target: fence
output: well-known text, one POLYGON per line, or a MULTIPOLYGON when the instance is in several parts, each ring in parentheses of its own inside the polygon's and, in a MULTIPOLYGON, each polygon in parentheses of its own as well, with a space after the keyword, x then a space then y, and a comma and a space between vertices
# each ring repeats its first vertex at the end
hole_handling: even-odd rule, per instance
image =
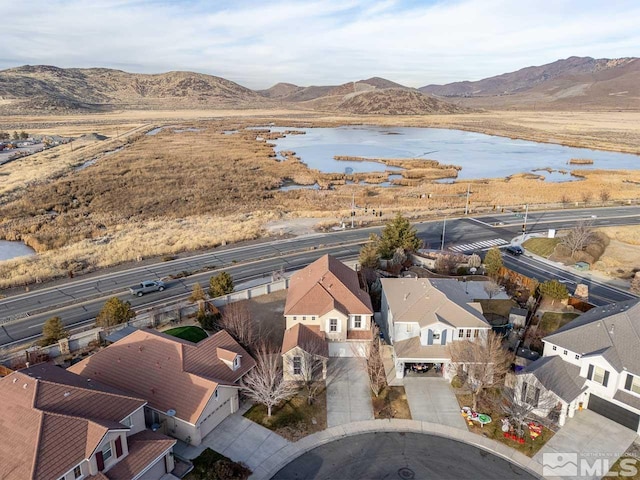
MULTIPOLYGON (((2 355, 0 361, 10 367, 22 366, 25 362, 36 363, 63 356, 68 356, 92 348, 96 344, 100 344, 110 334, 128 326, 139 328, 152 328, 172 322, 180 322, 185 318, 196 314, 199 307, 198 303, 194 303, 184 299, 179 299, 171 302, 137 311, 135 318, 126 323, 106 328, 90 326, 79 329, 67 339, 62 339, 58 343, 43 347, 36 346, 2 355)), ((209 301, 210 305, 217 307, 287 289, 289 285, 289 278, 282 278, 272 282, 244 289, 209 301)))

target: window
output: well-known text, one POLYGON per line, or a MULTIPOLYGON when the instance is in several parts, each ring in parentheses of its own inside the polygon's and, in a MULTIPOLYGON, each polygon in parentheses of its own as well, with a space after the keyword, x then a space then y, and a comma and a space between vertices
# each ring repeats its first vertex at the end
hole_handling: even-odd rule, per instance
POLYGON ((75 467, 73 471, 74 477, 74 479, 79 479, 82 475, 81 466, 79 465, 75 467))
POLYGON ((458 338, 463 338, 464 336, 464 330, 462 329, 461 328, 458 332, 458 338))
POLYGON ((576 354, 575 357, 576 360, 579 360, 580 359, 580 355, 576 354))
POLYGON ((606 387, 608 385, 609 373, 608 371, 600 367, 595 366, 590 364, 588 368, 587 378, 606 387))
POLYGON ((440 332, 433 332, 433 337, 432 335, 433 340, 440 340, 440 332))
POLYGON ((297 316, 293 316, 293 321, 297 321, 297 316))
POLYGON ((639 394, 640 394, 640 377, 637 377, 627 373, 625 384, 625 389, 634 393, 639 394))
POLYGON ((356 315, 355 317, 354 315, 354 328, 360 329, 361 327, 362 329, 362 319, 360 315, 356 315))
POLYGON ((104 446, 103 444, 102 451, 103 461, 106 462, 112 457, 112 451, 111 442, 107 442, 104 446))
POLYGON ((338 320, 336 319, 330 319, 330 329, 329 327, 330 332, 337 332, 338 330, 338 320))
POLYGON ((300 356, 297 356, 293 357, 293 374, 296 375, 300 375, 301 373, 301 358, 300 356))
POLYGON ((302 316, 302 321, 306 321, 306 316, 302 316))
POLYGON ((568 353, 567 349, 566 351, 565 349, 563 352, 563 356, 564 354, 566 356, 568 353))
POLYGON ((471 329, 467 329, 466 332, 466 338, 471 338, 471 331, 472 333, 471 329))
POLYGON ((407 333, 411 333, 412 331, 412 325, 409 323, 407 323, 406 326, 406 331, 407 333))
POLYGON ((237 355, 236 356, 234 359, 233 366, 234 364, 234 370, 240 367, 240 357, 241 356, 237 355))
POLYGON ((553 351, 556 351, 557 350, 557 346, 554 345, 552 348, 553 351))
POLYGON ((132 420, 130 415, 129 417, 127 417, 123 420, 120 423, 128 427, 132 427, 132 420))
POLYGON ((474 330, 474 338, 477 338, 479 334, 479 330, 475 329, 477 330, 474 330))
POLYGON ((312 316, 311 319, 313 321, 317 320, 316 319, 316 316, 312 316))
POLYGON ((219 393, 217 387, 216 390, 214 392, 214 397, 217 401, 219 397, 219 393))

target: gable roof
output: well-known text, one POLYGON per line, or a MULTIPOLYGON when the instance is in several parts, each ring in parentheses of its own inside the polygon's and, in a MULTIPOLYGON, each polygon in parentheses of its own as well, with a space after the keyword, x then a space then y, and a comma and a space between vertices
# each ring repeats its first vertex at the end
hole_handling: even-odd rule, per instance
POLYGON ((176 417, 195 425, 209 400, 219 385, 233 385, 256 364, 253 358, 225 331, 221 331, 196 344, 152 330, 138 330, 71 367, 70 370, 86 378, 96 379, 103 383, 122 390, 130 392, 147 400, 150 407, 162 412, 172 409, 176 411, 176 417), (234 371, 218 355, 218 348, 243 356, 240 368, 234 371))
POLYGON ((347 315, 352 314, 374 314, 370 298, 360 287, 357 273, 330 255, 324 255, 291 277, 284 311, 284 315, 323 315, 331 310, 336 309, 347 315))
POLYGON ((542 340, 582 355, 601 355, 618 371, 625 369, 640 376, 640 356, 637 349, 640 344, 640 298, 627 301, 615 303, 592 309, 578 317, 542 340))
POLYGON ((473 327, 480 328, 489 328, 490 326, 482 314, 482 308, 477 302, 473 302, 471 297, 464 292, 463 284, 454 279, 400 278, 382 278, 381 282, 383 291, 392 314, 394 322, 418 322, 421 328, 436 323, 445 323, 457 328, 473 327))
POLYGON ((284 355, 295 347, 299 347, 304 351, 311 354, 323 356, 328 358, 328 344, 321 332, 319 326, 309 326, 298 323, 285 331, 283 341, 281 352, 284 355))
POLYGON ((560 356, 551 356, 549 357, 543 357, 531 363, 520 372, 520 375, 533 374, 546 389, 551 391, 564 401, 569 403, 572 401, 586 389, 584 378, 580 377, 580 367, 566 362, 560 356))
POLYGON ((128 450, 128 455, 107 471, 105 475, 110 480, 130 480, 139 476, 149 465, 153 461, 157 459, 173 447, 178 441, 168 437, 159 433, 148 430, 144 430, 127 438, 128 450))
POLYGON ((28 369, 12 373, 0 380, 0 403, 3 407, 3 413, 0 417, 0 479, 45 479, 58 478, 92 454, 106 433, 111 429, 129 429, 119 422, 144 405, 144 400, 119 393, 94 382, 89 382, 55 365, 40 365, 28 369))

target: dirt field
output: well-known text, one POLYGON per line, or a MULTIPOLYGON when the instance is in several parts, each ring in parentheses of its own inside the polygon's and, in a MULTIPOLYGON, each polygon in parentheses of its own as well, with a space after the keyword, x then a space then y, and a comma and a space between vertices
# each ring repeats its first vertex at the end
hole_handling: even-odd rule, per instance
POLYGON ((284 290, 253 298, 247 301, 253 322, 258 323, 257 330, 267 332, 267 336, 266 340, 279 348, 282 344, 285 328, 284 308, 285 304, 287 291, 284 290))
POLYGON ((613 227, 599 228, 598 230, 607 234, 610 238, 610 242, 605 251, 593 268, 610 276, 624 279, 628 279, 632 278, 636 271, 640 271, 640 226, 625 226, 621 227, 613 227))
POLYGON ((38 251, 38 256, 0 263, 0 288, 68 275, 69 271, 81 273, 145 257, 173 254, 285 231, 295 220, 304 218, 304 232, 313 227, 329 228, 348 218, 353 195, 358 206, 369 205, 369 211, 358 210, 357 225, 386 220, 398 210, 413 218, 435 216, 463 207, 467 184, 472 185, 471 211, 529 203, 598 204, 602 199, 621 200, 640 198, 640 171, 583 171, 583 179, 569 184, 547 183, 527 174, 506 179, 485 179, 457 184, 430 183, 433 170, 418 168, 401 180, 405 186, 391 189, 346 184, 347 180, 362 179, 340 174, 325 174, 309 169, 293 155, 280 162, 268 142, 257 141, 255 131, 225 136, 224 131, 273 122, 287 126, 325 126, 366 123, 371 124, 454 128, 578 146, 636 152, 640 149, 640 113, 489 112, 460 115, 408 116, 333 116, 301 111, 213 111, 148 111, 54 117, 3 117, 0 129, 71 135, 96 132, 110 136, 109 140, 68 144, 3 166, 0 172, 0 238, 24 241, 38 251), (332 189, 280 191, 276 188, 286 180, 302 184, 318 183, 332 189), (194 127, 201 131, 177 133, 170 127, 151 137, 142 134, 158 125, 194 127), (370 215, 373 208, 386 214, 381 220, 370 215), (95 159, 95 164, 77 171, 78 166, 95 159))

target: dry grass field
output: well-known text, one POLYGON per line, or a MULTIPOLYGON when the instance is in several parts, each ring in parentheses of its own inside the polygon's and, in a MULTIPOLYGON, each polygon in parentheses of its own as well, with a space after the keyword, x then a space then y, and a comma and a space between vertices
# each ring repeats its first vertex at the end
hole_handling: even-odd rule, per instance
POLYGON ((373 221, 371 209, 382 210, 386 217, 401 210, 411 217, 432 216, 463 205, 468 183, 472 186, 472 210, 528 203, 577 202, 597 203, 603 191, 611 200, 638 198, 640 191, 640 171, 582 171, 580 181, 565 183, 547 183, 532 175, 517 175, 507 179, 484 179, 459 184, 434 184, 430 180, 456 171, 434 165, 425 167, 409 160, 399 162, 407 169, 397 188, 352 185, 346 182, 361 179, 375 184, 386 179, 386 175, 364 175, 324 174, 308 168, 292 153, 279 162, 272 147, 266 141, 257 141, 255 130, 229 135, 222 132, 271 122, 292 127, 356 124, 405 125, 457 128, 541 141, 637 152, 640 144, 640 113, 632 113, 492 112, 461 115, 406 116, 352 116, 338 117, 301 111, 211 111, 150 111, 52 117, 4 117, 0 129, 24 128, 31 132, 70 135, 97 132, 110 136, 108 140, 88 142, 81 148, 64 145, 0 167, 0 238, 24 241, 40 254, 26 259, 0 262, 0 288, 66 275, 70 270, 79 273, 138 259, 198 249, 265 235, 266 223, 297 218, 317 218, 319 227, 334 225, 348 216, 353 195, 358 206, 370 206, 367 216, 359 209, 357 223, 373 221), (282 191, 277 189, 285 180, 309 185, 317 182, 323 189, 282 191), (171 125, 152 137, 141 133, 157 125, 171 125), (175 132, 174 125, 197 127, 197 132, 175 132), (73 168, 97 157, 96 163, 80 171, 73 168), (103 153, 124 146, 114 154, 103 153))

